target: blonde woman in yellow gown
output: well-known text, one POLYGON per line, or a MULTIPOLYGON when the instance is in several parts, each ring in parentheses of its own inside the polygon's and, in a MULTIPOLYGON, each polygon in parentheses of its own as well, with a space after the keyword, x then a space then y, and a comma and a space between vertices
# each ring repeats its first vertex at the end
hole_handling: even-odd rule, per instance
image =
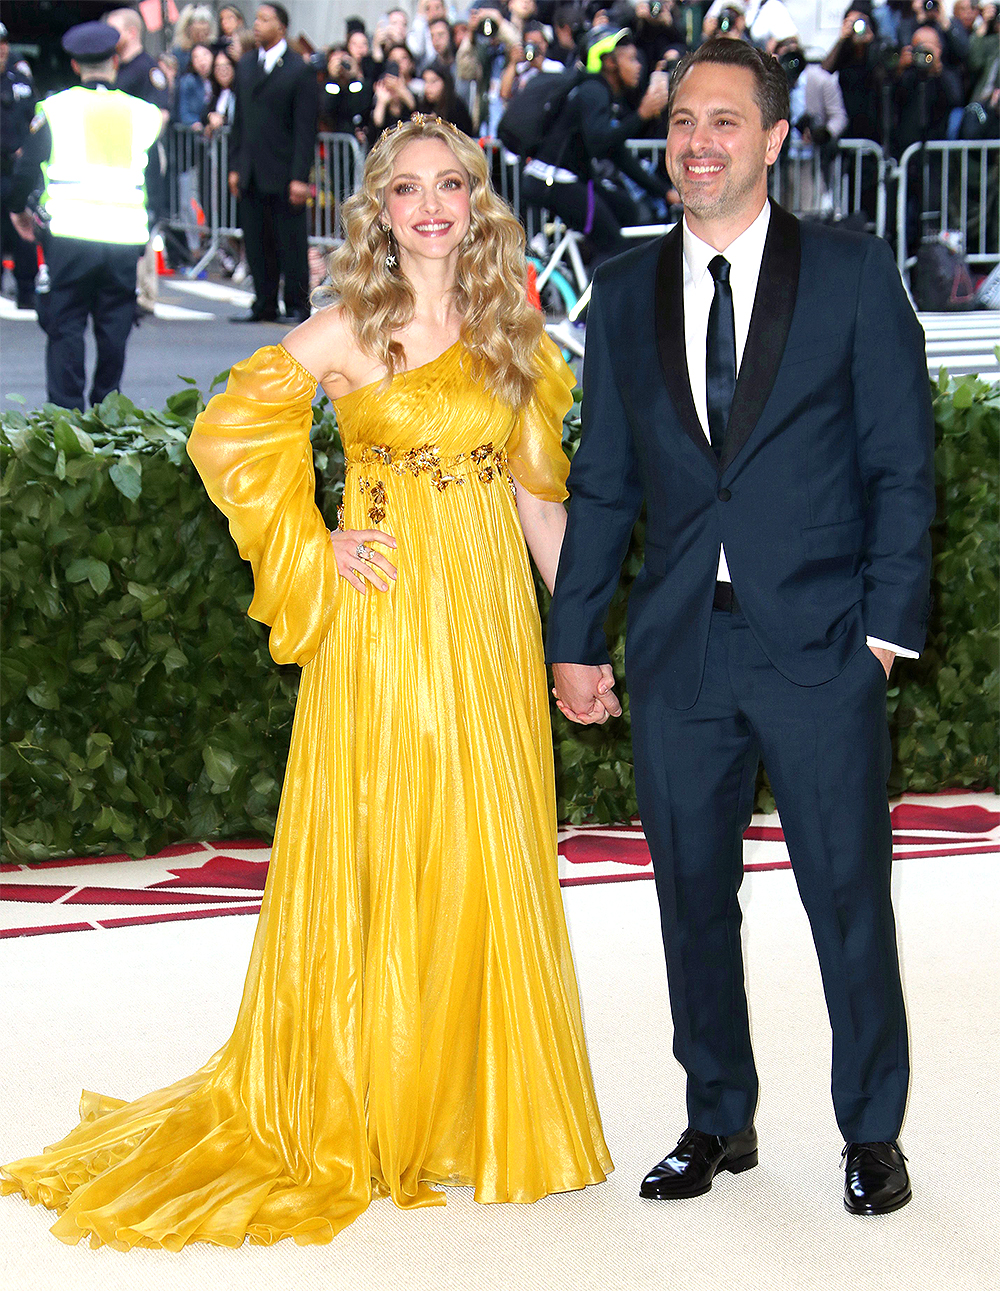
POLYGON ((551 585, 564 526, 561 424, 574 382, 526 297, 522 230, 491 191, 482 151, 451 127, 421 118, 386 135, 367 160, 362 190, 344 206, 347 242, 331 261, 337 303, 238 366, 195 424, 188 451, 254 574, 252 616, 270 625, 273 658, 303 666, 295 722, 264 901, 237 1025, 228 1043, 194 1075, 130 1103, 84 1093, 81 1124, 52 1149, 4 1167, 5 1187, 62 1212, 52 1231, 63 1240, 178 1249, 189 1242, 326 1242, 382 1194, 403 1208, 443 1203, 439 1184, 473 1185, 478 1202, 529 1201, 603 1180, 611 1167, 595 1102, 557 874, 555 798, 545 668, 526 544, 551 585), (309 436, 317 382, 334 400, 347 461, 343 516, 332 535, 316 506, 309 436))

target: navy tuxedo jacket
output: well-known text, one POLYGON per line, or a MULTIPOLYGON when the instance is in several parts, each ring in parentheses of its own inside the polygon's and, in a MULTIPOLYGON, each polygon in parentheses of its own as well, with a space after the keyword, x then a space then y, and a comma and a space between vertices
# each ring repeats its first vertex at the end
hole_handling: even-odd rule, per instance
POLYGON ((569 476, 570 514, 549 616, 547 660, 598 664, 608 660, 603 625, 642 502, 647 508, 645 562, 630 594, 626 650, 626 677, 633 700, 655 698, 676 709, 692 706, 700 689, 720 547, 723 543, 735 593, 758 644, 775 667, 796 685, 819 685, 837 675, 869 635, 918 651, 925 639, 930 561, 929 526, 934 515, 933 420, 923 338, 887 244, 880 239, 800 222, 773 203, 748 336, 720 460, 716 458, 695 411, 688 378, 684 342, 682 237, 680 223, 663 238, 608 261, 597 271, 588 318, 581 442, 569 476))

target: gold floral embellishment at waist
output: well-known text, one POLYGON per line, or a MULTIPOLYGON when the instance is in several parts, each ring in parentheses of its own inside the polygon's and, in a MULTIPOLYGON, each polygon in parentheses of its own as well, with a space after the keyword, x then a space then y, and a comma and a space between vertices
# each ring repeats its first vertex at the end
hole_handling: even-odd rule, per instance
MULTIPOLYGON (((506 450, 495 448, 490 442, 448 458, 442 458, 436 445, 426 444, 403 450, 375 444, 366 444, 345 454, 346 469, 368 465, 388 466, 396 475, 428 475, 437 489, 442 492, 453 483, 462 485, 471 473, 486 485, 496 477, 506 478, 513 488, 507 468, 506 450)), ((357 485, 369 500, 368 518, 374 524, 380 524, 385 518, 385 485, 378 479, 360 478, 357 485)))

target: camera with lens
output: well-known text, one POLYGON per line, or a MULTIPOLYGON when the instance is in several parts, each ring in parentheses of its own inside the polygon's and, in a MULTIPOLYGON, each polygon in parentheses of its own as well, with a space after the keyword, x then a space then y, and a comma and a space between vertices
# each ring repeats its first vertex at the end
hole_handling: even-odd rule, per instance
POLYGON ((939 0, 923 0, 923 10, 929 14, 936 13, 939 8, 939 0))
POLYGON ((919 75, 929 75, 934 69, 936 62, 936 51, 927 46, 918 44, 912 47, 912 65, 919 75))
POLYGON ((649 6, 650 15, 653 19, 659 17, 663 9, 663 4, 658 0, 652 0, 649 6))
POLYGON ((795 86, 805 67, 805 57, 801 48, 791 47, 781 53, 778 60, 785 73, 790 89, 795 86))
POLYGON ((852 25, 852 34, 859 39, 865 35, 869 29, 869 25, 867 21, 863 16, 855 19, 852 25))
POLYGON ((737 27, 740 19, 744 16, 738 11, 731 8, 724 8, 721 13, 719 20, 718 29, 720 33, 725 34, 737 27))
POLYGON ((475 42, 480 45, 488 44, 492 42, 497 33, 497 25, 491 17, 487 16, 481 19, 475 29, 474 36, 475 42))

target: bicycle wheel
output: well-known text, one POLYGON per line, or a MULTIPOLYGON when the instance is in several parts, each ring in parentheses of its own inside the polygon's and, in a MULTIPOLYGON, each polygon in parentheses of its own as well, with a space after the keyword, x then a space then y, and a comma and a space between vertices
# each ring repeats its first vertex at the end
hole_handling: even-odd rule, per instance
MULTIPOLYGON (((550 275, 540 290, 541 305, 547 319, 555 321, 565 318, 576 303, 578 298, 576 291, 564 275, 557 268, 550 275)), ((528 261, 535 266, 537 273, 541 274, 545 267, 541 260, 533 256, 528 256, 528 261)))

